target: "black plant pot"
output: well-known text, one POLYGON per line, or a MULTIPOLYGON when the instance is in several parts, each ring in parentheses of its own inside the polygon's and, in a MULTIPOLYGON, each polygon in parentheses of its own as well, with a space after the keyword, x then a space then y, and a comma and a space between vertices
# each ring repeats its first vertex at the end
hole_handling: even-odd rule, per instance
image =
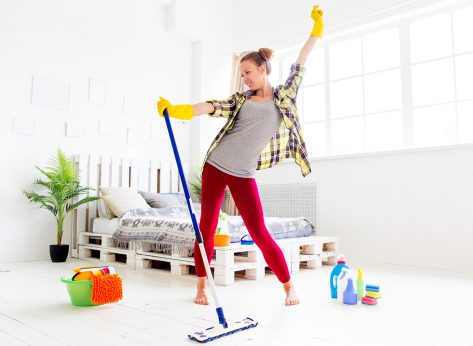
POLYGON ((50 245, 50 255, 52 262, 65 262, 68 256, 69 250, 69 245, 67 244, 63 244, 61 245, 50 245))

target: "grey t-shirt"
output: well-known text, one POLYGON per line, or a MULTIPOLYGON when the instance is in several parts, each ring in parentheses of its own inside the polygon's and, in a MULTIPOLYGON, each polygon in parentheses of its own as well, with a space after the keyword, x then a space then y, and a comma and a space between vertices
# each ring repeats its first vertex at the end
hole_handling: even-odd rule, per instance
POLYGON ((278 129, 282 121, 282 117, 274 104, 274 100, 262 101, 253 101, 249 99, 245 101, 235 119, 233 126, 220 141, 213 151, 211 152, 207 162, 224 172, 234 176, 248 178, 254 177, 257 165, 257 161, 261 152, 278 129))

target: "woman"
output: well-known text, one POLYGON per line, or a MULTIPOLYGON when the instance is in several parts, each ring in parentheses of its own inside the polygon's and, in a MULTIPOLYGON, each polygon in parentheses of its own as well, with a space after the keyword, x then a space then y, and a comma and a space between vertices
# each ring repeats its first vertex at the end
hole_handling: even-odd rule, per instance
MULTIPOLYGON (((267 263, 282 284, 286 294, 285 305, 300 304, 282 251, 272 238, 265 226, 262 208, 254 175, 256 170, 268 168, 289 157, 293 157, 305 177, 311 171, 299 123, 295 101, 304 70, 303 66, 317 39, 322 37, 324 25, 322 18, 323 12, 315 5, 310 15, 314 21, 314 26, 309 38, 302 48, 285 84, 274 88, 269 84, 268 77, 271 71, 270 60, 272 56, 272 50, 265 48, 246 54, 240 61, 241 77, 250 90, 243 93, 237 93, 225 100, 212 100, 196 104, 173 105, 162 97, 158 102, 158 112, 163 117, 163 111, 167 108, 169 116, 180 119, 189 120, 194 116, 206 114, 217 117, 224 117, 228 120, 211 145, 204 160, 202 176, 201 211, 200 228, 203 238, 208 260, 212 259, 214 244, 214 234, 218 221, 219 212, 227 185, 252 239, 261 250, 267 263)), ((208 304, 208 298, 206 294, 206 274, 201 256, 194 255, 197 279, 197 292, 194 302, 198 304, 208 304)), ((196 241, 195 254, 200 252, 196 241)))

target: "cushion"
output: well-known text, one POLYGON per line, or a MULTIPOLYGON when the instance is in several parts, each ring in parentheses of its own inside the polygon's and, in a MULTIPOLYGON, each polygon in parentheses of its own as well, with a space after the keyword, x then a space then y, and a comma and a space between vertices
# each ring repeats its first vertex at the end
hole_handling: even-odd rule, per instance
POLYGON ((117 217, 121 217, 126 211, 134 209, 150 208, 149 206, 139 193, 133 194, 128 193, 122 194, 118 193, 118 194, 105 195, 102 198, 113 213, 117 217))
POLYGON ((102 198, 101 197, 98 201, 98 214, 100 218, 104 218, 109 219, 113 218, 113 213, 107 206, 102 198))
POLYGON ((128 187, 106 187, 102 186, 98 189, 100 189, 100 193, 103 195, 108 195, 120 193, 120 194, 127 193, 131 193, 136 194, 138 191, 136 189, 128 187))
POLYGON ((100 218, 94 218, 93 222, 92 231, 92 232, 96 233, 107 234, 113 234, 118 228, 118 218, 116 218, 110 219, 98 217, 100 218))
MULTIPOLYGON (((137 190, 132 188, 126 187, 99 187, 99 196, 105 196, 115 194, 137 194, 137 190)), ((107 206, 103 199, 98 200, 98 211, 99 217, 110 219, 114 218, 115 216, 111 209, 107 206)))
POLYGON ((187 202, 183 193, 156 193, 152 192, 138 191, 141 195, 146 201, 150 207, 155 208, 173 207, 180 206, 187 206, 187 202))

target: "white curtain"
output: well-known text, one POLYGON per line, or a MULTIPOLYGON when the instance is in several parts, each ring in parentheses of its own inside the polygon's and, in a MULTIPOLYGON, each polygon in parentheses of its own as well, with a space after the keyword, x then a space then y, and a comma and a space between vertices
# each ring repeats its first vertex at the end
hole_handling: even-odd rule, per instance
POLYGON ((232 71, 230 85, 230 93, 232 94, 236 92, 242 92, 245 90, 245 86, 241 77, 240 65, 240 61, 242 57, 247 53, 245 52, 246 53, 234 54, 233 56, 232 67, 232 71))
POLYGON ((240 215, 237 208, 235 203, 228 189, 228 187, 224 198, 222 204, 221 208, 223 212, 227 213, 229 215, 240 215))

